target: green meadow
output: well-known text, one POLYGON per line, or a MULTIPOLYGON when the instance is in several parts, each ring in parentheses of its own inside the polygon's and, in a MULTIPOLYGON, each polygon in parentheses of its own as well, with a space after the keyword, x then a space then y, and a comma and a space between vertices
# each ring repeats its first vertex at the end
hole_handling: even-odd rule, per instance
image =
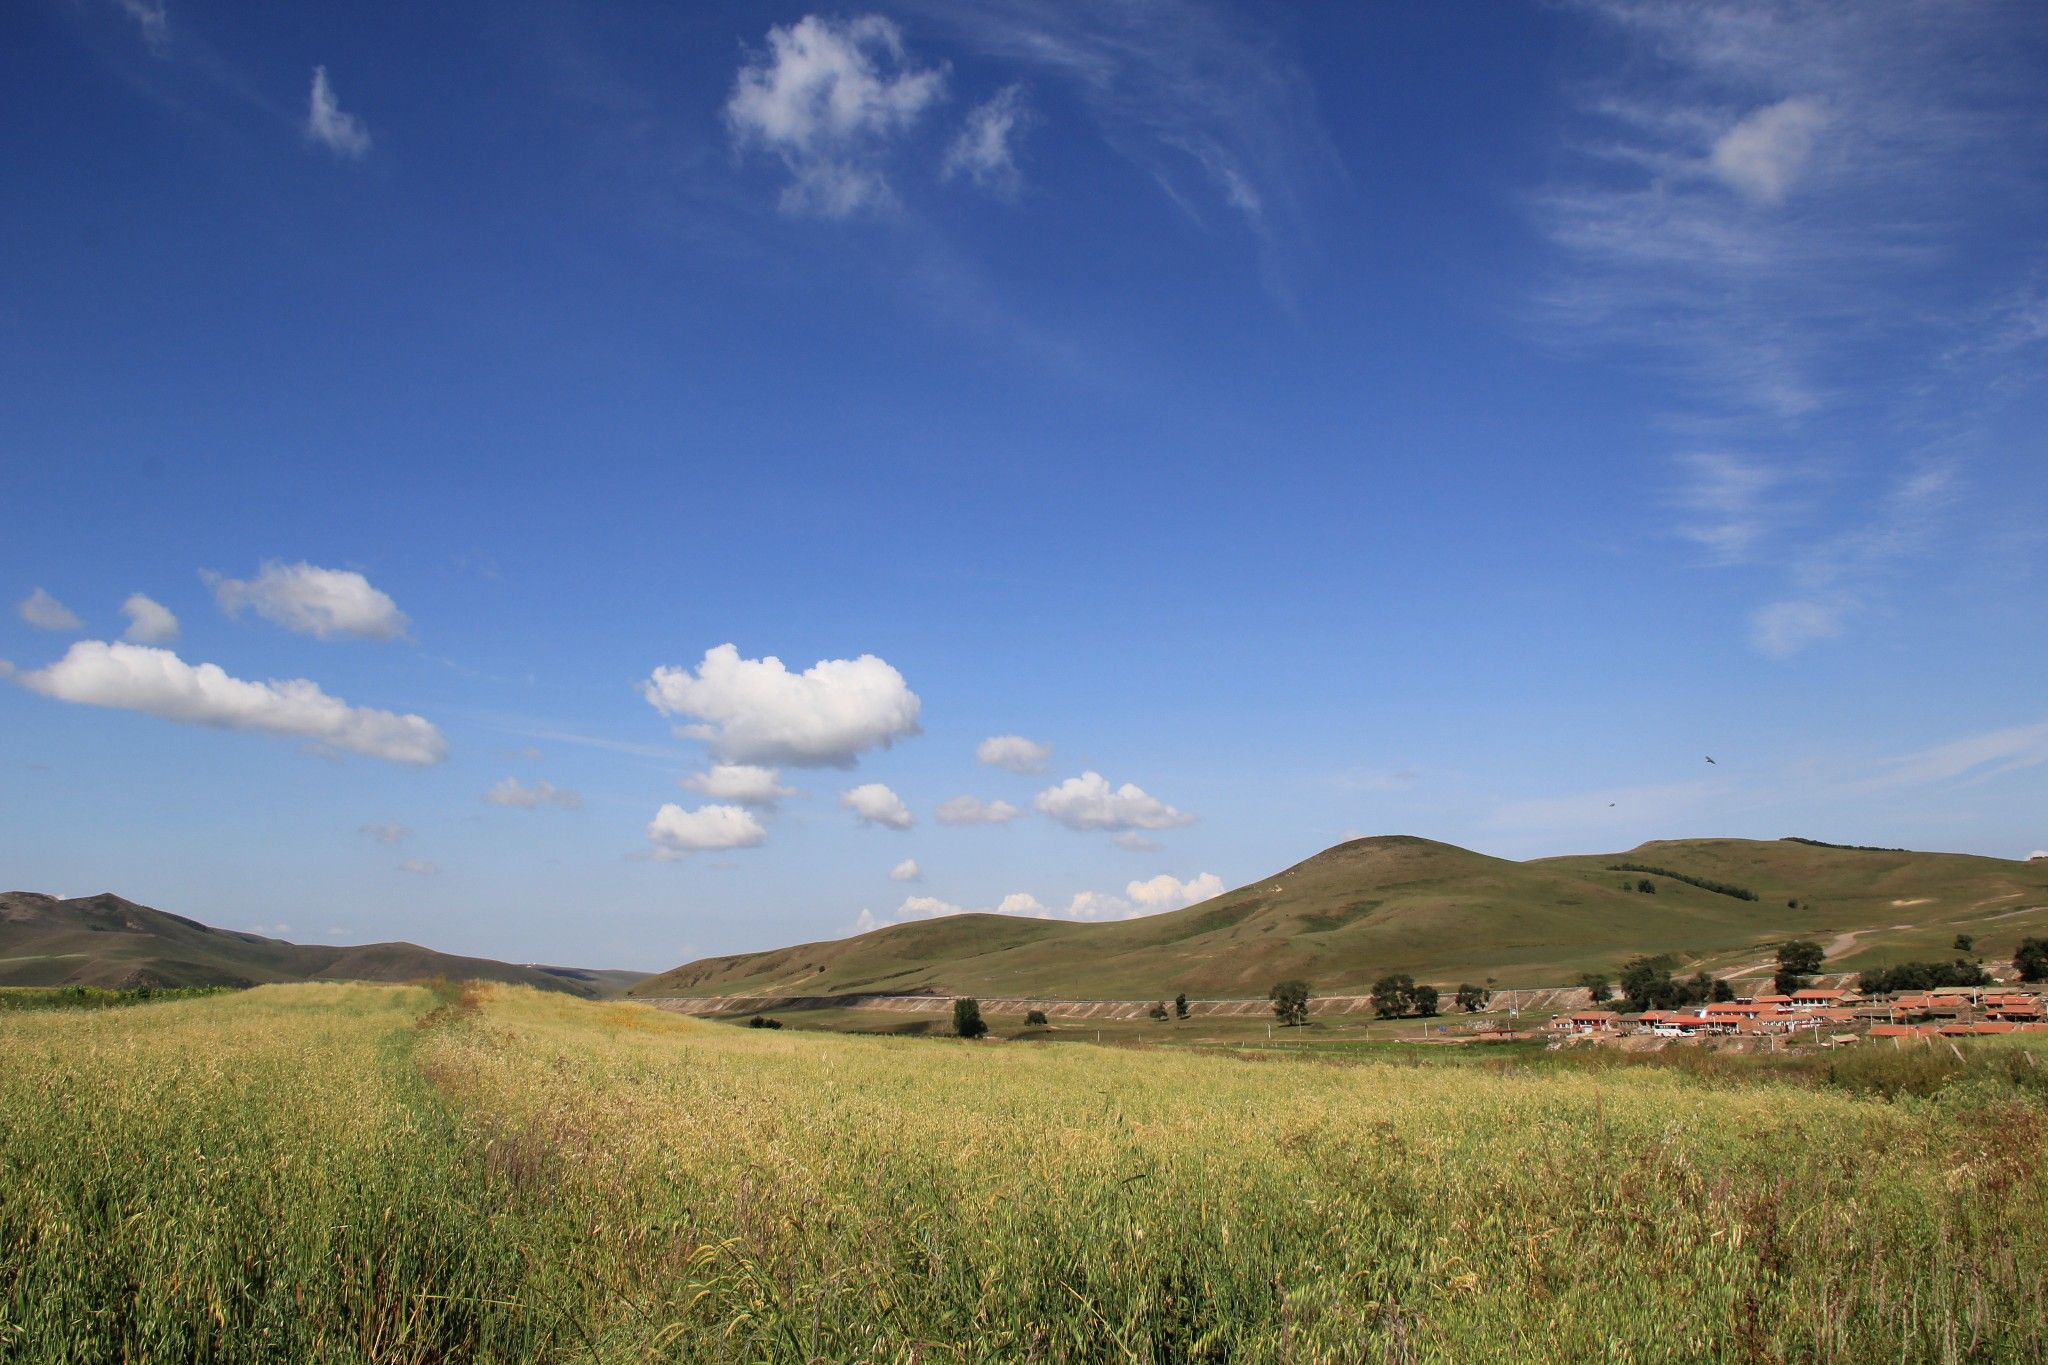
POLYGON ((0 1014, 0 1360, 135 1361, 2023 1361, 2048 1357, 2048 1106, 2029 1079, 2048 1058, 2009 1040, 1861 1057, 1867 1084, 1765 1067, 1406 1065, 1372 1056, 1248 1058, 1196 1051, 752 1030, 519 988, 298 985, 121 1008, 0 1014))

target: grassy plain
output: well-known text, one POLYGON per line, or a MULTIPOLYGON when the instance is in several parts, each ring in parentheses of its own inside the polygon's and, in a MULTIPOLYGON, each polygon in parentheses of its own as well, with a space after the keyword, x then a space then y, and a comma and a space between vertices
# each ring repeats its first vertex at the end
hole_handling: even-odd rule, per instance
POLYGON ((2040 1360, 2048 1349, 2048 1108, 2022 1083, 2041 1059, 2007 1040, 1983 1040, 1968 1065, 1914 1056, 1923 1084, 1852 1091, 1760 1071, 1694 1075, 1646 1066, 1433 1067, 753 1030, 519 989, 288 986, 130 1009, 0 1015, 0 1358, 15 1361, 671 1361, 2040 1360))

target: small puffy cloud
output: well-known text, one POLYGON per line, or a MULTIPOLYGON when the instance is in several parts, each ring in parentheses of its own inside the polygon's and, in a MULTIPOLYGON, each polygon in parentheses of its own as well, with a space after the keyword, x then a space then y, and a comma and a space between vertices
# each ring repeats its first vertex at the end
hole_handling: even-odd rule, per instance
POLYGON ((980 763, 1024 775, 1035 775, 1043 772, 1052 751, 1052 745, 1039 743, 1018 735, 1005 735, 986 738, 976 748, 976 758, 980 763))
POLYGON ((361 159, 371 148, 371 138, 361 120, 340 108, 324 66, 315 66, 313 73, 304 133, 308 140, 326 147, 335 154, 346 159, 361 159))
POLYGON ((1126 894, 1139 908, 1141 913, 1156 913, 1182 908, 1220 895, 1225 889, 1219 877, 1212 873, 1203 873, 1192 879, 1182 881, 1164 873, 1147 880, 1127 883, 1126 894))
POLYGON ((921 881, 923 872, 915 859, 906 858, 893 867, 888 875, 891 880, 905 883, 921 881))
POLYGON ((1713 175, 1753 202, 1770 205, 1782 203, 1808 166, 1818 137, 1831 119, 1825 102, 1809 97, 1794 97, 1757 110, 1740 120, 1716 141, 1708 158, 1713 175))
POLYGON ((906 805, 892 789, 881 783, 867 783, 842 792, 839 799, 841 805, 851 811, 863 822, 901 830, 910 828, 915 821, 906 805))
POLYGON ((676 860, 697 852, 756 847, 766 841, 766 831, 751 811, 735 805, 705 805, 689 812, 672 802, 662 805, 646 830, 653 858, 664 861, 676 860))
POLYGON ((411 830, 394 820, 378 823, 366 824, 359 827, 359 834, 385 846, 394 846, 404 842, 411 836, 411 830))
POLYGON ((178 637, 180 627, 176 616, 168 609, 143 594, 136 593, 130 595, 122 604, 121 610, 130 620, 122 638, 131 643, 157 645, 169 643, 178 637))
POLYGON ((1090 771, 1037 794, 1036 808, 1065 827, 1081 832, 1098 831, 1162 830, 1192 824, 1195 819, 1129 783, 1115 789, 1098 773, 1090 771))
POLYGON ((943 801, 937 808, 935 814, 940 823, 950 825, 995 824, 1007 823, 1022 814, 1021 810, 1008 802, 1000 800, 986 801, 968 794, 943 801))
POLYGON ((995 909, 997 914, 1039 916, 1050 913, 1045 906, 1029 893, 1018 892, 1006 895, 995 909))
POLYGON ((55 631, 77 631, 83 627, 79 617, 39 585, 17 604, 17 614, 25 622, 40 629, 55 631))
POLYGON ((580 809, 582 805, 580 794, 570 789, 560 788, 545 780, 540 780, 530 785, 523 784, 513 777, 508 776, 494 784, 485 794, 484 799, 490 804, 519 809, 537 809, 543 806, 553 806, 565 809, 580 809))
POLYGON ((850 768, 861 753, 918 734, 921 702, 896 669, 873 655, 821 661, 799 674, 790 672, 778 658, 744 659, 732 644, 710 648, 697 668, 658 667, 643 688, 643 695, 661 714, 696 718, 697 723, 678 728, 681 736, 706 742, 715 758, 724 763, 850 768))
POLYGON ((680 787, 717 801, 769 808, 775 807, 782 799, 794 794, 793 789, 780 786, 776 769, 748 764, 717 764, 705 772, 680 778, 680 787))
POLYGON ((427 765, 441 762, 448 749, 439 729, 421 717, 347 705, 306 679, 258 682, 234 678, 212 663, 190 665, 169 650, 122 643, 79 641, 56 664, 19 676, 20 684, 57 700, 146 713, 185 723, 305 738, 328 750, 359 753, 396 762, 427 765))
POLYGON ((424 877, 438 876, 441 870, 436 863, 422 859, 409 859, 398 865, 398 870, 407 874, 424 877))
POLYGON ((740 68, 724 111, 736 149, 763 148, 781 161, 791 178, 779 201, 783 212, 836 217, 892 206, 896 200, 883 169, 888 144, 915 124, 927 108, 944 98, 944 69, 920 68, 907 56, 898 26, 878 14, 838 20, 811 14, 790 25, 770 28, 767 51, 740 68))
POLYGON ((935 897, 925 896, 907 897, 894 918, 899 922, 925 918, 932 918, 969 913, 962 907, 935 897))
POLYGON ((942 178, 949 180, 964 175, 980 187, 1007 198, 1016 196, 1022 181, 1016 158, 1016 144, 1031 120, 1022 85, 1013 83, 970 111, 960 132, 949 146, 942 167, 942 178))
POLYGON ((207 571, 200 576, 211 586, 222 610, 235 617, 246 607, 283 628, 322 639, 346 636, 384 640, 401 638, 410 623, 391 598, 371 585, 361 573, 322 568, 303 562, 287 565, 278 561, 265 561, 254 580, 237 580, 207 571))
POLYGON ((1129 918, 1138 913, 1129 901, 1105 893, 1086 891, 1073 895, 1065 914, 1067 918, 1084 921, 1115 920, 1129 918))
POLYGON ((1116 846, 1132 853, 1149 853, 1161 851, 1162 847, 1157 841, 1135 831, 1125 831, 1112 836, 1111 842, 1116 846))
POLYGON ((1773 658, 1787 658, 1815 642, 1840 636, 1843 631, 1842 609, 1837 604, 1811 600, 1784 600, 1757 609, 1751 616, 1751 642, 1758 651, 1773 658))

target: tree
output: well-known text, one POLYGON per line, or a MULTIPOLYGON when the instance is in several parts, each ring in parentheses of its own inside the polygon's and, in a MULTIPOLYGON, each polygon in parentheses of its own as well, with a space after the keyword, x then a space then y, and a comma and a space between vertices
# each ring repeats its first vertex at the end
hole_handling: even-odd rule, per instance
POLYGON ((1163 1021, 1169 1018, 1169 1012, 1164 1002, 1160 1001, 1154 1003, 1148 1012, 1150 1018, 1156 1021, 1163 1021))
POLYGON ((1309 1011, 1310 989, 1306 980, 1290 979, 1274 985, 1269 995, 1274 1012, 1284 1026, 1298 1026, 1306 1023, 1309 1011))
POLYGON ((1044 1010, 1035 1008, 1028 1011, 1025 1020, 1027 1026, 1034 1027, 1044 1027, 1048 1025, 1048 1020, 1044 1010))
POLYGON ((1655 882, 1647 878, 1639 878, 1634 888, 1637 892, 1645 894, 1656 894, 1657 890, 1655 882))
POLYGON ((1406 974, 1394 973, 1382 977, 1372 988, 1371 1001, 1376 1014, 1383 1019, 1397 1018, 1409 1013, 1415 1003, 1415 984, 1412 977, 1406 974))
POLYGON ((1774 976, 1774 986, 1779 993, 1789 995, 1805 988, 1814 974, 1818 973, 1824 963, 1824 950, 1820 944, 1811 940, 1791 940, 1780 945, 1777 952, 1778 969, 1774 976))
POLYGON ((1184 991, 1176 995, 1174 1002, 1174 1008, 1177 1018, 1182 1019, 1188 1018, 1190 1012, 1188 998, 1184 991))
POLYGON ((977 999, 963 997, 955 1000, 953 1015, 954 1032, 960 1037, 967 1039, 978 1039, 987 1033, 988 1027, 981 1014, 977 999))
POLYGON ((1578 985, 1587 991, 1591 1001, 1596 1004, 1604 1003, 1612 997, 1612 990, 1606 977, 1600 973, 1585 973, 1578 978, 1578 985))
POLYGON ((1973 935, 1966 933, 1957 934, 1952 945, 1956 951, 1967 954, 1974 950, 1974 939, 1973 935))
POLYGON ((1668 956, 1638 956, 1625 964, 1619 979, 1620 989, 1630 1010, 1637 1012, 1654 1008, 1668 1008, 1674 1001, 1677 983, 1673 981, 1671 970, 1674 961, 1668 956))
POLYGON ((1468 1013, 1476 1012, 1484 1007, 1488 1001, 1489 993, 1484 988, 1467 983, 1459 986, 1455 996, 1455 1002, 1458 1007, 1468 1013))
POLYGON ((2022 981, 2031 983, 2048 980, 2048 938, 2038 937, 2027 937, 2020 942, 2013 957, 2013 964, 2022 981))
POLYGON ((748 1027, 756 1029, 782 1029, 782 1022, 774 1018, 756 1014, 749 1019, 748 1027))
POLYGON ((1420 1016, 1425 1018, 1437 1016, 1440 996, 1438 991, 1434 986, 1423 984, 1414 987, 1411 993, 1415 1011, 1420 1016))
POLYGON ((1717 1003, 1733 1002, 1736 998, 1735 990, 1726 979, 1716 978, 1713 983, 1710 994, 1710 1001, 1717 1003))

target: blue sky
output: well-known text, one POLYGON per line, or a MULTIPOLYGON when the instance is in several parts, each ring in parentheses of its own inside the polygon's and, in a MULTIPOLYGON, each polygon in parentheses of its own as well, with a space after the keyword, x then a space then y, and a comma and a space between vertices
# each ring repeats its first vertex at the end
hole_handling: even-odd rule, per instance
POLYGON ((2048 846, 2045 362, 2048 358, 2048 10, 1984 3, 1241 6, 1180 0, 801 6, 230 6, 199 0, 40 0, 0 13, 0 445, 8 534, 0 546, 0 881, 69 895, 101 891, 310 942, 402 938, 490 956, 649 968, 961 907, 1098 918, 1170 908, 1362 833, 1414 832, 1513 857, 1624 848, 1649 837, 1793 835, 2020 856, 2048 846))

